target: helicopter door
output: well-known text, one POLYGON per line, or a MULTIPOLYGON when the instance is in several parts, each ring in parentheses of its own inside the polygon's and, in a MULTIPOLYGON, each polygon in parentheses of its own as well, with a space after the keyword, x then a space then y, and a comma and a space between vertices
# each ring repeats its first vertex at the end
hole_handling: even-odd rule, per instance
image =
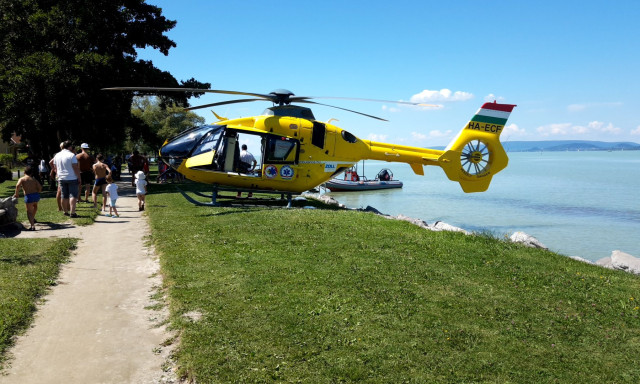
POLYGON ((237 150, 237 139, 235 136, 231 137, 226 137, 226 148, 224 164, 224 172, 234 172, 234 166, 236 155, 240 153, 237 150))

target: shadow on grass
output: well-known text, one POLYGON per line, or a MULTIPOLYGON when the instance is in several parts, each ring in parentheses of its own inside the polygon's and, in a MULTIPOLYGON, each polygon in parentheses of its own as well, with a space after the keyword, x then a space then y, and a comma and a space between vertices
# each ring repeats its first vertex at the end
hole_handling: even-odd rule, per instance
MULTIPOLYGON (((14 223, 0 227, 0 237, 11 238, 18 236, 22 231, 28 231, 27 227, 20 223, 14 223)), ((74 227, 75 225, 72 223, 66 222, 62 223, 46 222, 37 222, 37 231, 51 231, 62 230, 74 227)))

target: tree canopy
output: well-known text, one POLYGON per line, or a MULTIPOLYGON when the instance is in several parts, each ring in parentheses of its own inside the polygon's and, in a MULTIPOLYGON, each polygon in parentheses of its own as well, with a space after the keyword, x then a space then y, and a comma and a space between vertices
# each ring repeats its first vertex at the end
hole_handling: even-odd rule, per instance
MULTIPOLYGON (((79 142, 89 142, 97 149, 113 148, 123 144, 128 131, 138 137, 147 129, 142 120, 131 113, 133 92, 104 92, 100 88, 116 86, 141 86, 208 88, 210 84, 191 79, 179 82, 169 73, 155 67, 152 62, 138 59, 136 49, 151 47, 166 55, 176 44, 164 35, 177 24, 161 15, 161 9, 142 0, 0 0, 0 127, 3 139, 7 140, 14 132, 30 145, 34 153, 44 156, 57 152, 59 142, 68 139, 79 142)), ((162 102, 170 101, 178 106, 188 106, 188 97, 200 95, 189 93, 160 94, 162 102)))
POLYGON ((131 109, 132 114, 144 123, 146 130, 141 131, 138 137, 130 136, 133 146, 139 148, 143 152, 151 153, 159 148, 163 143, 167 139, 175 136, 179 133, 190 128, 204 124, 206 119, 192 112, 186 110, 182 107, 171 105, 165 106, 163 100, 158 97, 135 97, 131 109))

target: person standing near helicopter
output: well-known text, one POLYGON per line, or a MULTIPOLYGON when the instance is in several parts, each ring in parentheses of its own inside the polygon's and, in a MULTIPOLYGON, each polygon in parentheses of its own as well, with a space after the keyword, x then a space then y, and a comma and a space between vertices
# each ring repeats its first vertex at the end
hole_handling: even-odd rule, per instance
MULTIPOLYGON (((240 172, 245 173, 252 174, 257 164, 254 156, 249 152, 246 144, 241 145, 241 151, 239 157, 240 165, 239 163, 240 172)), ((242 192, 238 192, 236 197, 238 198, 242 196, 242 192)), ((249 191, 248 197, 252 197, 252 193, 249 191)))
POLYGON ((249 152, 248 153, 248 148, 246 144, 241 145, 241 151, 239 157, 241 165, 240 164, 241 172, 252 173, 254 170, 257 163, 254 156, 249 152))

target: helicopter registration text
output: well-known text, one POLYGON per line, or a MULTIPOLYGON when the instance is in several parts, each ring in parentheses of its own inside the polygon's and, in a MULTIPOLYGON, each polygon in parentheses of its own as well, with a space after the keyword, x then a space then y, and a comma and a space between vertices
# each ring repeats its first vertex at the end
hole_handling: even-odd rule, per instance
POLYGON ((467 127, 467 129, 472 129, 487 132, 497 133, 499 134, 504 127, 503 125, 499 125, 487 123, 482 123, 470 121, 467 127))

